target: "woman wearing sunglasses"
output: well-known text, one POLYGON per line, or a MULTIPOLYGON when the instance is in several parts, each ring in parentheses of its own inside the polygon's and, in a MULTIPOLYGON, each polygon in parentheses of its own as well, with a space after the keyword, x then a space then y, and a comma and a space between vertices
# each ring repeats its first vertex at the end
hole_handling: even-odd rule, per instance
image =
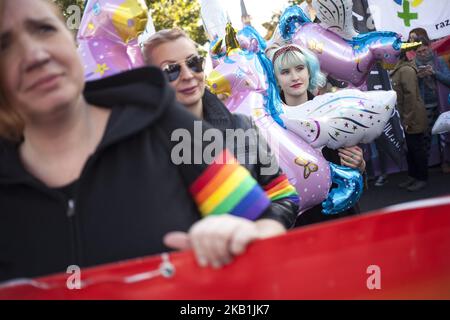
MULTIPOLYGON (((273 221, 266 220, 269 229, 280 230, 291 227, 296 217, 298 209, 298 195, 293 186, 288 181, 286 177, 280 170, 273 155, 259 135, 256 127, 249 117, 237 114, 232 114, 217 97, 205 89, 204 58, 199 55, 196 45, 182 29, 159 30, 145 42, 143 52, 146 63, 160 67, 163 71, 171 86, 175 90, 177 100, 195 115, 222 132, 226 137, 226 130, 247 129, 251 136, 241 145, 235 146, 234 152, 238 159, 248 160, 240 163, 247 168, 269 195, 271 190, 279 190, 276 197, 271 197, 272 203, 270 211, 275 214, 269 216, 273 221), (252 147, 251 143, 257 143, 257 151, 266 150, 258 153, 256 162, 247 161, 252 157, 248 154, 252 147), (276 169, 269 174, 264 174, 264 169, 275 164, 276 169)), ((226 234, 227 230, 232 230, 226 220, 216 226, 226 234)), ((203 239, 204 250, 209 251, 215 245, 203 239)))
POLYGON ((182 30, 175 29, 171 30, 165 30, 159 31, 151 37, 144 45, 144 56, 148 64, 158 66, 163 70, 170 85, 175 91, 177 100, 186 107, 195 115, 201 119, 203 116, 203 103, 202 99, 205 93, 204 68, 205 61, 203 57, 199 55, 194 43, 186 36, 182 30))
MULTIPOLYGON (((284 232, 283 224, 267 219, 254 222, 242 218, 223 216, 202 219, 188 189, 206 171, 203 165, 176 166, 171 157, 171 134, 176 129, 188 130, 195 139, 193 124, 195 117, 178 104, 161 71, 153 67, 137 69, 108 78, 85 84, 82 65, 73 36, 66 26, 59 9, 49 0, 0 0, 0 282, 14 278, 34 277, 59 272, 65 272, 70 265, 84 267, 165 252, 172 241, 177 241, 177 235, 169 232, 180 230, 190 232, 182 239, 192 246, 201 265, 219 266, 245 250, 246 245, 256 239, 284 232), (214 226, 225 220, 233 220, 227 224, 233 237, 224 239, 222 230, 214 226), (206 252, 193 241, 200 236, 213 244, 206 252)), ((187 94, 201 90, 189 86, 180 90, 187 94)))

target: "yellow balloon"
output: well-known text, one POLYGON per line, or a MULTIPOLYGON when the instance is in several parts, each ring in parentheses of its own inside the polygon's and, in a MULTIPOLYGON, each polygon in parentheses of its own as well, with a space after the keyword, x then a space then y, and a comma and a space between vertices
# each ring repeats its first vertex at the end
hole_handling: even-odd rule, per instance
POLYGON ((139 0, 126 0, 118 6, 114 13, 112 17, 112 21, 115 28, 118 34, 122 40, 126 43, 132 40, 137 38, 145 29, 147 23, 148 15, 147 8, 144 2, 142 2, 139 0))
POLYGON ((220 73, 215 70, 213 70, 209 75, 206 80, 206 84, 209 88, 212 93, 215 94, 222 94, 231 95, 231 85, 229 81, 220 73))
POLYGON ((225 38, 227 55, 230 55, 231 51, 235 49, 239 49, 240 47, 239 41, 237 39, 237 34, 236 30, 232 27, 231 23, 227 23, 226 29, 226 33, 225 38))

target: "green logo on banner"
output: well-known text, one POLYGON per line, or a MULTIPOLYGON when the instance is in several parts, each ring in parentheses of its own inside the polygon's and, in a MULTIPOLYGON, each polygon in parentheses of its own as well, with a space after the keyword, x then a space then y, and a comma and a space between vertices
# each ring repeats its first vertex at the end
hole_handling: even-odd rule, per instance
MULTIPOLYGON (((397 14, 399 18, 403 20, 404 24, 407 28, 411 26, 411 20, 415 20, 418 19, 418 13, 409 11, 411 10, 411 6, 410 1, 406 0, 394 0, 394 2, 400 5, 402 5, 403 9, 403 12, 398 12, 397 14)), ((413 0, 413 2, 412 6, 415 7, 419 6, 421 4, 423 0, 413 0)))

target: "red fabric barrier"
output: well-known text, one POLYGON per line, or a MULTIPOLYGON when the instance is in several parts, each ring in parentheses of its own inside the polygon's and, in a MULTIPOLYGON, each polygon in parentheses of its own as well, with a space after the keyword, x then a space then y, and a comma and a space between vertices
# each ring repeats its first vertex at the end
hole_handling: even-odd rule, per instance
POLYGON ((162 255, 82 270, 83 289, 79 290, 68 290, 66 286, 68 273, 36 279, 32 282, 3 285, 0 289, 0 299, 244 299, 450 299, 450 196, 440 198, 392 207, 379 212, 293 231, 282 236, 257 242, 250 246, 247 253, 228 266, 220 270, 198 267, 191 252, 174 253, 166 256, 174 268, 172 277, 165 277, 158 271, 162 261, 162 255), (373 272, 366 272, 371 265, 379 266, 381 289, 368 289, 367 283, 373 272))
POLYGON ((448 36, 444 38, 439 40, 432 43, 432 47, 438 55, 446 55, 450 53, 450 36, 448 36))

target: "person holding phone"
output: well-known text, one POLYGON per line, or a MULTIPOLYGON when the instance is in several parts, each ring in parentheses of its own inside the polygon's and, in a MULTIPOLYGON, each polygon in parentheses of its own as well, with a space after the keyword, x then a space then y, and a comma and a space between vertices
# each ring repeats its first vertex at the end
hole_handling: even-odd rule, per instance
POLYGON ((405 133, 405 137, 407 145, 408 178, 399 184, 399 188, 406 188, 409 192, 418 191, 426 187, 428 178, 428 163, 425 146, 425 132, 427 128, 427 121, 425 107, 420 96, 417 75, 419 71, 415 64, 407 59, 406 53, 402 52, 398 62, 391 74, 392 86, 397 94, 397 106, 405 133))
MULTIPOLYGON (((450 70, 444 60, 435 53, 431 47, 431 43, 427 37, 418 35, 417 40, 423 44, 416 50, 415 63, 418 67, 418 71, 417 75, 420 94, 426 108, 428 121, 428 127, 425 133, 425 147, 427 154, 427 158, 429 158, 432 139, 431 131, 440 113, 448 111, 447 102, 440 99, 441 91, 450 88, 450 70)), ((443 173, 450 173, 450 135, 438 135, 439 143, 441 147, 441 165, 443 173)))

